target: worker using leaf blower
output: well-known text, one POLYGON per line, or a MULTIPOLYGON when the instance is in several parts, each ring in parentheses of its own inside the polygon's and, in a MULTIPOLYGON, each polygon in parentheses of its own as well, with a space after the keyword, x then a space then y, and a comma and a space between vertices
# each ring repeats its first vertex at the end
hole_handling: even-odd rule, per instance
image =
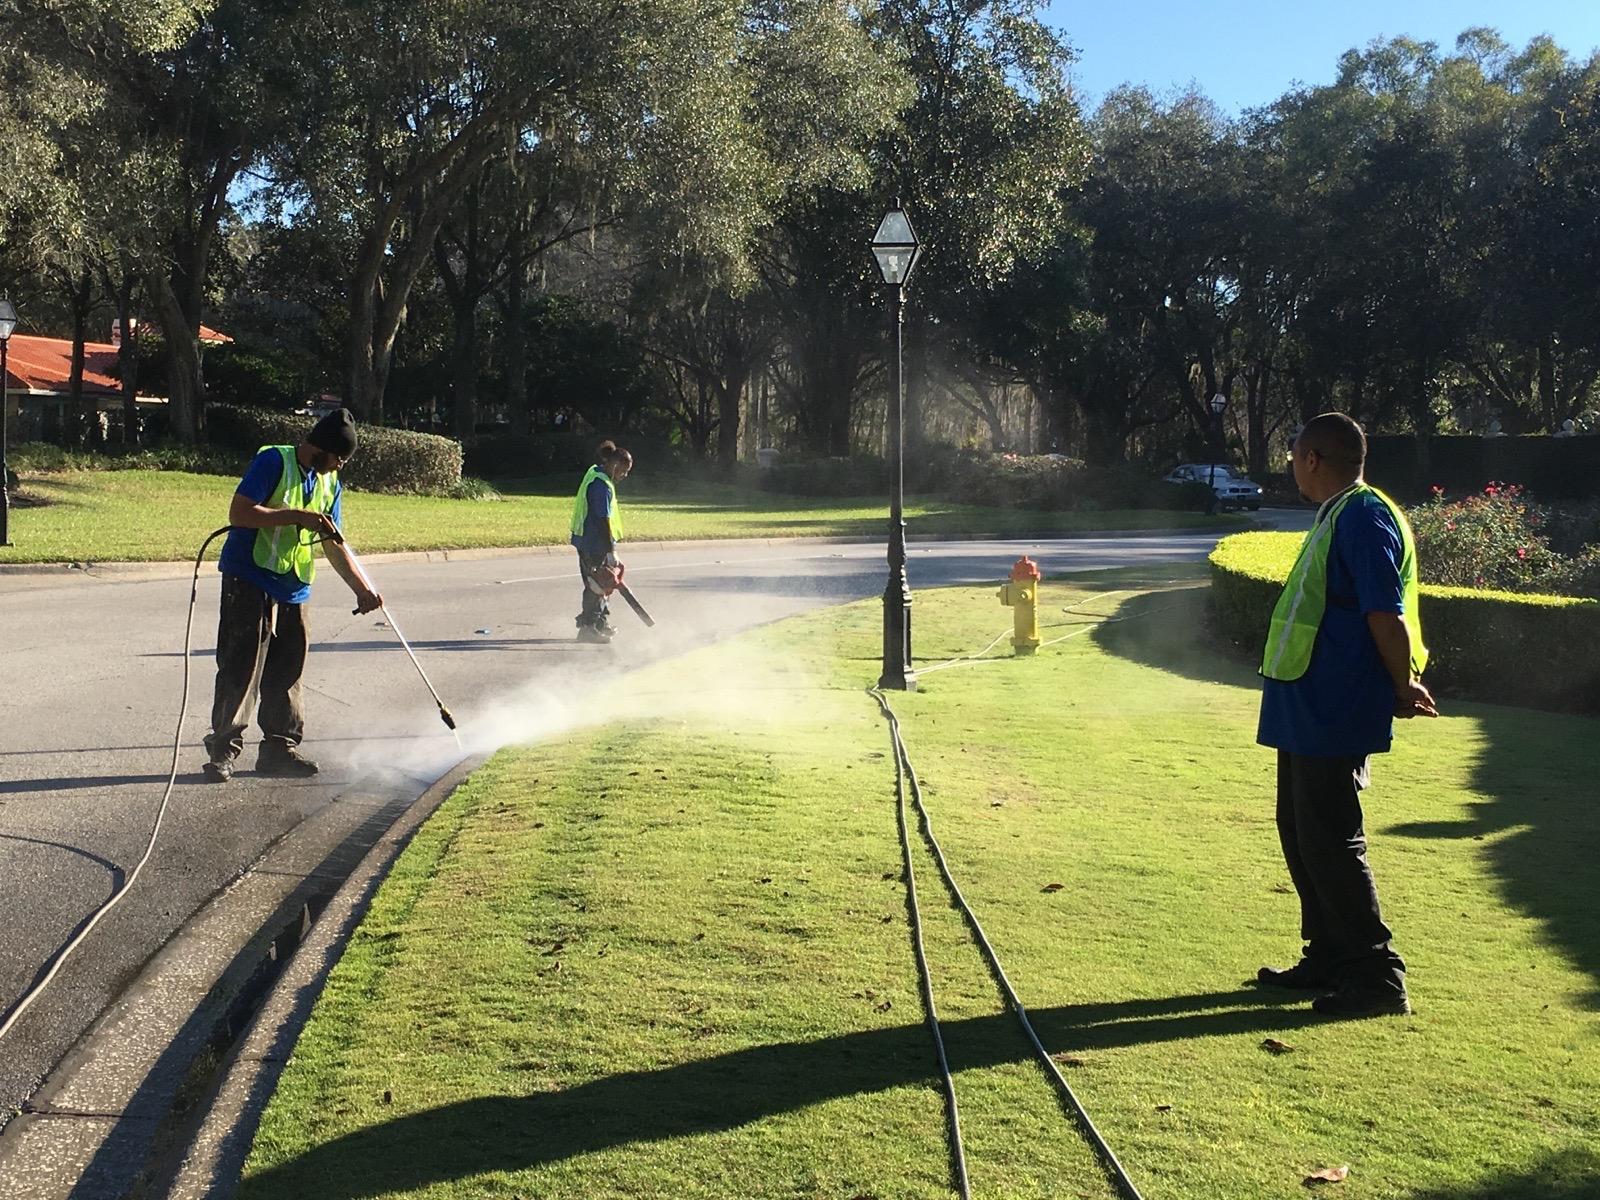
POLYGON ((571 525, 571 540, 578 553, 583 589, 582 609, 576 620, 580 642, 607 643, 615 636, 616 628, 609 623, 608 595, 617 588, 621 569, 614 548, 624 536, 616 495, 616 483, 627 477, 633 464, 632 454, 606 439, 597 447, 595 463, 585 474, 576 495, 571 525))
POLYGON ((305 614, 315 570, 313 551, 318 541, 324 544, 328 560, 355 595, 358 613, 371 612, 384 604, 349 557, 340 534, 342 489, 337 473, 355 453, 357 438, 350 411, 341 409, 321 419, 297 446, 267 446, 260 448, 234 494, 228 514, 229 531, 219 561, 222 583, 215 692, 204 774, 212 783, 229 781, 241 751, 253 683, 260 692, 256 718, 262 734, 255 768, 258 774, 282 777, 307 777, 317 774, 317 764, 298 753, 303 731, 301 680, 310 644, 305 614))

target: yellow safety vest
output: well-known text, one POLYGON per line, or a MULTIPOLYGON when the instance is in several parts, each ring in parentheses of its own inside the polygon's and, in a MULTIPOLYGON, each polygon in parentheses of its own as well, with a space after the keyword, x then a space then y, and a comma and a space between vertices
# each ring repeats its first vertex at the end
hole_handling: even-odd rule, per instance
MULTIPOLYGON (((277 574, 293 573, 302 583, 311 584, 315 573, 313 533, 298 526, 285 525, 259 529, 254 543, 253 558, 257 566, 277 574)), ((263 446, 258 453, 275 450, 282 456, 283 468, 278 484, 263 504, 269 508, 300 508, 331 515, 337 490, 337 472, 317 474, 310 500, 304 496, 305 473, 299 466, 295 446, 263 446)))
POLYGON ((1382 492, 1362 482, 1328 503, 1333 505, 1331 512, 1322 513, 1308 534, 1273 611, 1260 671, 1265 677, 1287 682, 1301 678, 1309 667, 1326 606, 1327 562, 1336 523, 1345 506, 1357 495, 1369 493, 1377 496, 1387 507, 1401 532, 1403 549, 1401 567, 1403 618, 1410 634, 1411 672, 1420 677, 1429 659, 1423 640, 1418 606, 1419 592, 1413 532, 1400 507, 1382 492))
POLYGON ((619 543, 623 536, 623 526, 617 501, 614 481, 596 464, 590 467, 583 479, 576 495, 571 525, 571 534, 576 537, 583 537, 588 514, 588 488, 597 479, 604 481, 610 496, 610 510, 608 524, 611 540, 619 543))

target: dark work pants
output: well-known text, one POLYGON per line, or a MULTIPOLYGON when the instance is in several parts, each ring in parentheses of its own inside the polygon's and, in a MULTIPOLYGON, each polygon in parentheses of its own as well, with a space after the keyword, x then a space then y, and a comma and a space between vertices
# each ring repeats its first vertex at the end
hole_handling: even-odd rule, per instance
POLYGON ((1374 880, 1369 866, 1359 793, 1368 780, 1368 760, 1364 757, 1328 757, 1295 755, 1279 750, 1276 818, 1285 860, 1301 903, 1302 935, 1307 943, 1305 955, 1343 985, 1403 990, 1406 964, 1390 947, 1391 932, 1382 919, 1374 880))
POLYGON ((303 736, 302 676, 308 653, 309 639, 303 604, 283 604, 272 601, 260 588, 235 576, 223 574, 217 648, 217 672, 210 734, 205 742, 212 761, 237 757, 243 748, 243 734, 250 715, 247 710, 258 659, 262 657, 257 714, 263 745, 298 746, 303 736))
POLYGON ((598 594, 587 585, 594 570, 603 563, 603 556, 589 556, 580 551, 578 555, 581 578, 584 582, 581 614, 575 619, 579 627, 592 626, 598 627, 607 623, 609 614, 609 607, 607 598, 598 594))

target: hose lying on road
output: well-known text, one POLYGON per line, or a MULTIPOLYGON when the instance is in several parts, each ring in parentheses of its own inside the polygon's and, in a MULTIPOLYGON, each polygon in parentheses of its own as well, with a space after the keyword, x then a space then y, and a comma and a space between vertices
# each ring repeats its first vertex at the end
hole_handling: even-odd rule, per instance
POLYGON ((57 953, 43 977, 26 992, 0 1025, 0 1038, 4 1037, 55 977, 74 950, 86 939, 96 926, 131 889, 153 853, 176 782, 190 686, 190 662, 193 622, 198 590, 198 578, 202 559, 210 543, 230 530, 225 525, 207 536, 196 555, 183 646, 182 686, 179 717, 173 740, 171 767, 148 843, 139 861, 122 885, 88 920, 80 931, 57 953))

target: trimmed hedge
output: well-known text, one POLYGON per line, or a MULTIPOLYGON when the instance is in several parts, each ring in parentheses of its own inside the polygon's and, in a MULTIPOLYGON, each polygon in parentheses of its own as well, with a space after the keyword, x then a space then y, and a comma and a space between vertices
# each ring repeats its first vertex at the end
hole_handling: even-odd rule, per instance
POLYGON ((237 456, 232 451, 211 446, 168 443, 131 447, 116 442, 91 449, 69 448, 43 442, 28 442, 11 446, 8 455, 10 466, 16 470, 37 473, 77 471, 166 470, 208 474, 238 474, 237 456))
MULTIPOLYGON (((1438 690, 1489 701, 1558 710, 1600 711, 1600 601, 1568 597, 1523 594, 1424 584, 1421 589, 1421 620, 1431 657, 1426 680, 1438 690)), ((1243 649, 1259 653, 1281 588, 1293 564, 1303 535, 1292 533, 1244 533, 1225 538, 1210 556, 1212 615, 1222 634, 1243 649)))
MULTIPOLYGON (((461 487, 463 454, 460 442, 436 435, 364 425, 358 427, 358 452, 340 473, 342 481, 361 491, 450 495, 461 487)), ((249 455, 265 444, 297 444, 315 424, 314 420, 269 410, 216 404, 207 406, 207 432, 212 443, 249 455)))
MULTIPOLYGON (((594 461, 594 452, 605 436, 598 433, 553 432, 534 434, 502 433, 479 436, 464 447, 464 469, 468 475, 491 480, 519 479, 554 474, 581 475, 594 461)), ((688 473, 704 474, 715 468, 715 463, 687 463, 676 447, 660 437, 617 435, 610 439, 633 454, 636 463, 632 475, 659 483, 688 473)))
MULTIPOLYGON (((1170 484, 1135 466, 1095 467, 1076 460, 1039 455, 1000 454, 931 444, 908 455, 905 485, 910 492, 937 495, 956 502, 981 506, 1045 511, 1150 509, 1197 511, 1206 509, 1211 493, 1204 484, 1170 484)), ((892 481, 890 463, 877 455, 783 461, 755 476, 762 489, 791 495, 842 497, 883 494, 892 481)))

